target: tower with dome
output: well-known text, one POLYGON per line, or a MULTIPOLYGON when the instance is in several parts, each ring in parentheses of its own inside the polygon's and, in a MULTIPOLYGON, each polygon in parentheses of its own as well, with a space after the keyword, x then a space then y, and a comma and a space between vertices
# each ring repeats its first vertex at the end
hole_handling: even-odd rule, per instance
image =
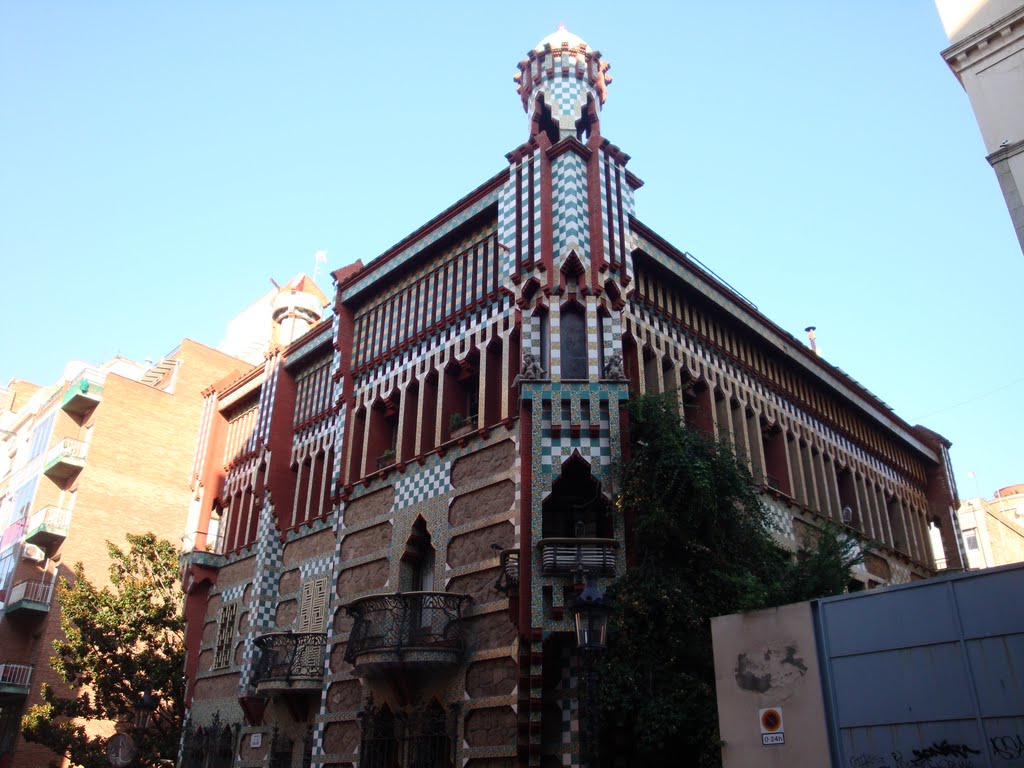
POLYGON ((209 388, 193 475, 198 527, 182 567, 186 596, 188 726, 179 763, 185 768, 234 765, 511 768, 581 765, 580 667, 570 606, 582 588, 602 590, 629 567, 630 525, 611 506, 615 464, 628 448, 627 401, 638 392, 670 392, 687 427, 729 439, 744 459, 777 523, 779 544, 792 550, 830 521, 872 548, 850 586, 856 589, 929 577, 936 567, 927 532, 938 526, 950 566, 963 564, 946 440, 932 431, 906 423, 874 395, 761 314, 754 305, 637 218, 633 197, 643 184, 627 167, 630 157, 602 135, 600 117, 612 80, 602 54, 562 26, 527 53, 514 77, 528 127, 497 173, 384 253, 335 271, 334 314, 237 379, 209 388))

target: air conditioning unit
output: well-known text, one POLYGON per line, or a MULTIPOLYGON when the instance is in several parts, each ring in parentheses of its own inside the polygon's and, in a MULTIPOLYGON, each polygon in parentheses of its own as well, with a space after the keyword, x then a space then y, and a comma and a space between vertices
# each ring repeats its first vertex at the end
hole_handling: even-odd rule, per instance
POLYGON ((46 560, 46 552, 40 547, 33 544, 26 544, 23 549, 22 555, 23 559, 38 563, 40 563, 46 560))

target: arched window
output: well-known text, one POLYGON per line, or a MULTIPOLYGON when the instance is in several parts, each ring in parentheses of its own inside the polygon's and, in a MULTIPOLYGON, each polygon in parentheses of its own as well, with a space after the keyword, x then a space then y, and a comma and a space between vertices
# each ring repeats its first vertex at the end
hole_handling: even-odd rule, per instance
POLYGON ((566 461, 559 476, 553 484, 551 493, 543 503, 542 520, 542 533, 543 537, 598 537, 609 538, 613 535, 612 522, 601 488, 601 482, 592 476, 589 465, 576 453, 566 461))
POLYGON ((588 376, 588 359, 586 321, 586 316, 582 307, 574 303, 570 303, 563 307, 560 314, 560 353, 561 375, 562 380, 573 379, 587 380, 588 376))

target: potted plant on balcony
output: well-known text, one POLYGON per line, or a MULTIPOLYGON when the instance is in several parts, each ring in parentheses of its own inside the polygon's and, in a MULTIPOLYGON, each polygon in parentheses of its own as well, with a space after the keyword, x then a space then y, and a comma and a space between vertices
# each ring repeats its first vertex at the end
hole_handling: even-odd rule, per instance
POLYGON ((463 437, 469 434, 474 430, 475 426, 472 421, 458 411, 451 413, 449 420, 449 425, 451 438, 454 439, 463 437))
POLYGON ((396 452, 393 448, 389 448, 380 455, 377 460, 377 468, 380 469, 393 465, 396 459, 396 452))

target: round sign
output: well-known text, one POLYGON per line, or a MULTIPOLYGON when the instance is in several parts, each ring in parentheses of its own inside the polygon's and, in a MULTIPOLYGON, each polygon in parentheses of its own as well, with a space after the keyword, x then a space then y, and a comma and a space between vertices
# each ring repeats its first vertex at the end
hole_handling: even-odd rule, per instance
POLYGON ((782 720, 781 713, 775 709, 767 709, 762 712, 760 720, 763 732, 772 733, 778 731, 782 724, 782 720))
POLYGON ((107 744, 107 755, 109 763, 116 768, 126 768, 132 764, 136 756, 136 747, 130 735, 122 733, 118 733, 111 737, 107 744))

